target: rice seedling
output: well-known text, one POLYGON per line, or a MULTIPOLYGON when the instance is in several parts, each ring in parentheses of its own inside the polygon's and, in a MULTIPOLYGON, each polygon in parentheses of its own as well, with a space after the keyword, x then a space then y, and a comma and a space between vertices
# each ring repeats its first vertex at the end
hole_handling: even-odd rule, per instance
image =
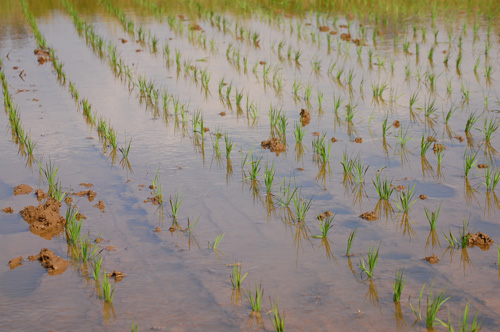
POLYGON ((338 97, 333 96, 334 113, 337 114, 340 107, 342 103, 342 100, 339 95, 338 97))
POLYGON ((198 217, 196 221, 193 223, 191 223, 189 217, 188 220, 188 229, 187 229, 190 236, 192 235, 199 221, 200 217, 198 217))
MULTIPOLYGON (((479 312, 479 309, 476 313, 471 324, 469 328, 468 315, 470 304, 471 303, 467 302, 464 311, 462 318, 458 327, 458 331, 463 332, 479 332, 481 329, 481 325, 482 324, 477 321, 477 317, 479 312)), ((449 314, 447 323, 441 321, 440 323, 445 327, 448 328, 448 332, 456 332, 453 328, 451 322, 449 314)))
POLYGON ((486 169, 485 174, 485 182, 481 183, 484 184, 488 192, 492 192, 495 191, 496 186, 500 180, 500 171, 498 168, 494 168, 490 166, 486 169))
POLYGON ((378 98, 382 97, 383 92, 387 89, 387 84, 385 81, 384 83, 380 83, 378 84, 372 83, 372 87, 373 97, 378 97, 378 98))
POLYGON ((460 68, 462 60, 462 54, 460 51, 456 60, 456 69, 458 73, 460 70, 460 68))
POLYGON ((104 302, 112 303, 113 300, 115 287, 112 285, 110 280, 107 275, 106 270, 103 270, 102 292, 103 299, 106 301, 104 302))
POLYGON ((351 256, 351 250, 353 242, 355 238, 357 232, 358 226, 356 226, 354 230, 350 232, 349 237, 348 235, 347 245, 346 256, 351 256))
POLYGON ((326 144, 325 139, 326 134, 325 134, 320 138, 318 138, 313 141, 313 147, 315 151, 320 158, 321 163, 325 163, 329 162, 329 160, 331 149, 331 143, 329 140, 326 144))
POLYGON ((469 102, 470 96, 470 91, 468 87, 463 85, 463 82, 461 85, 462 98, 464 102, 469 102))
POLYGON ((409 187, 399 193, 398 194, 398 199, 399 203, 396 201, 395 203, 401 212, 402 210, 403 212, 404 213, 408 213, 411 207, 416 201, 416 199, 414 199, 415 194, 414 190, 416 184, 414 184, 411 189, 409 187))
POLYGON ((235 145, 234 141, 233 143, 232 141, 228 135, 226 134, 224 137, 225 142, 226 154, 226 158, 229 159, 230 159, 230 156, 231 152, 235 145))
POLYGON ((285 324, 285 316, 284 312, 282 318, 279 312, 279 300, 277 296, 276 303, 271 303, 272 310, 270 315, 273 326, 276 332, 284 332, 285 324))
POLYGON ((333 215, 333 216, 322 218, 320 220, 320 227, 321 235, 314 235, 312 236, 313 238, 326 239, 329 231, 333 226, 332 224, 336 214, 333 215))
POLYGON ((48 192, 49 196, 54 197, 53 195, 55 194, 56 188, 56 178, 59 167, 55 167, 49 157, 49 161, 46 165, 45 169, 43 169, 43 173, 48 183, 49 187, 49 188, 48 192))
POLYGON ((281 206, 287 208, 294 197, 298 189, 298 187, 294 186, 292 187, 291 182, 286 183, 286 178, 284 178, 280 184, 280 187, 278 201, 281 206))
POLYGON ((262 286, 257 284, 257 281, 255 284, 255 290, 253 293, 251 290, 247 291, 246 295, 250 303, 253 312, 257 313, 261 312, 262 306, 262 301, 264 292, 262 286))
POLYGON ((402 291, 406 281, 406 279, 403 280, 404 269, 401 269, 396 271, 395 279, 393 283, 393 292, 394 290, 393 297, 393 302, 397 303, 400 302, 400 299, 402 291))
POLYGON ((74 246, 80 242, 80 238, 81 232, 82 220, 78 221, 76 217, 78 213, 78 210, 71 206, 68 206, 66 213, 66 222, 65 226, 67 242, 74 246))
POLYGON ((307 131, 307 130, 304 129, 301 124, 297 122, 296 124, 295 122, 295 129, 294 134, 297 144, 301 144, 304 137, 307 131))
POLYGON ((409 296, 409 304, 411 309, 415 315, 418 321, 422 319, 422 314, 421 305, 422 301, 423 293, 425 289, 425 282, 421 289, 418 302, 418 306, 414 307, 413 306, 410 301, 411 296, 409 296))
POLYGON ((369 250, 367 256, 367 261, 363 257, 360 261, 360 264, 358 265, 362 271, 363 272, 371 279, 373 276, 374 270, 377 264, 379 252, 380 244, 377 248, 375 252, 375 248, 370 245, 369 250))
POLYGON ((246 277, 248 274, 248 272, 243 275, 242 276, 241 268, 241 264, 235 263, 233 263, 233 270, 230 276, 230 278, 232 285, 233 289, 240 289, 243 281, 246 277))
POLYGON ((271 193, 272 185, 274 178, 275 174, 275 170, 274 161, 269 169, 267 162, 265 166, 264 180, 266 188, 266 191, 268 194, 271 193))
POLYGON ((380 199, 388 200, 392 194, 394 190, 394 188, 392 185, 392 180, 390 181, 387 180, 387 176, 383 182, 380 178, 380 174, 378 172, 376 175, 375 182, 373 179, 372 182, 378 194, 380 199))
POLYGON ((370 166, 364 166, 361 161, 360 157, 358 156, 353 162, 353 177, 355 181, 359 184, 364 183, 364 177, 369 167, 370 166))
POLYGON ((430 50, 429 48, 428 58, 431 63, 433 61, 434 47, 434 46, 431 46, 430 50))
POLYGON ((120 151, 122 155, 124 160, 127 160, 129 154, 132 141, 132 138, 127 142, 125 137, 125 146, 123 148, 119 148, 119 152, 120 151))
POLYGON ((487 80, 491 80, 492 76, 492 74, 493 74, 495 70, 493 69, 492 65, 488 64, 485 66, 485 70, 484 75, 485 76, 487 80))
POLYGON ((475 152, 470 150, 471 149, 466 149, 464 155, 464 171, 466 179, 472 167, 476 167, 477 160, 476 157, 478 151, 475 152))
POLYGON ((446 289, 444 290, 436 296, 433 296, 433 284, 431 283, 430 291, 427 300, 427 304, 426 327, 432 329, 437 319, 437 314, 441 307, 450 297, 445 298, 446 289))
POLYGON ((216 237, 213 243, 212 244, 208 243, 208 247, 214 250, 215 252, 218 248, 225 235, 225 233, 219 233, 216 237))
POLYGON ((436 153, 438 165, 438 167, 441 167, 442 162, 442 158, 444 154, 443 154, 441 150, 438 150, 436 153))
POLYGON ((253 181, 257 180, 258 177, 260 173, 260 164, 262 160, 263 157, 261 156, 258 158, 254 158, 250 151, 250 155, 251 161, 249 164, 250 164, 249 175, 244 180, 249 179, 253 181))
POLYGON ((421 149, 421 156, 424 157, 427 151, 430 147, 432 145, 433 141, 428 139, 429 138, 425 138, 424 133, 422 133, 421 144, 420 143, 421 149))
POLYGON ((430 117, 434 115, 437 110, 437 108, 435 105, 435 100, 432 100, 431 102, 430 98, 428 102, 427 100, 424 107, 424 113, 426 117, 430 117))
POLYGON ((356 112, 355 111, 357 105, 351 105, 351 103, 350 103, 346 105, 345 119, 347 122, 351 122, 353 119, 356 112))
POLYGON ((431 231, 434 231, 436 227, 436 225, 440 211, 441 207, 441 203, 436 211, 432 212, 425 207, 424 208, 425 213, 430 226, 431 227, 431 231))
POLYGON ((181 191, 175 194, 174 199, 173 200, 171 196, 169 200, 170 203, 172 214, 173 219, 176 220, 178 215, 178 212, 182 203, 184 199, 184 197, 181 198, 181 191))
POLYGON ((93 272, 94 280, 98 281, 100 276, 101 267, 102 265, 103 257, 97 256, 96 256, 93 261, 93 272))
POLYGON ((402 148, 404 148, 408 141, 412 139, 410 135, 409 134, 409 126, 405 128, 402 126, 401 126, 399 131, 398 134, 395 135, 396 138, 398 138, 398 142, 402 148))
POLYGON ((449 229, 448 234, 442 232, 450 248, 466 248, 468 244, 469 237, 468 222, 467 223, 464 217, 462 229, 459 231, 459 235, 458 238, 454 236, 450 230, 449 229))
POLYGON ((476 116, 476 111, 475 111, 471 113, 467 119, 466 125, 465 127, 465 131, 466 133, 470 132, 473 128, 474 124, 479 120, 479 116, 476 116))
POLYGON ((498 121, 494 118, 485 118, 484 123, 484 129, 483 131, 485 139, 486 142, 490 142, 493 134, 498 128, 500 123, 500 121, 498 121))
POLYGON ((479 56, 476 60, 474 67, 474 73, 477 74, 477 69, 479 66, 480 62, 480 58, 479 56))
POLYGON ((288 122, 285 114, 281 114, 280 116, 279 114, 277 125, 279 134, 282 140, 282 141, 286 141, 286 129, 288 122))
POLYGON ((309 200, 301 198, 301 196, 300 192, 293 195, 293 201, 296 214, 297 222, 301 222, 305 221, 305 218, 307 213, 311 206, 313 197, 312 196, 309 200))

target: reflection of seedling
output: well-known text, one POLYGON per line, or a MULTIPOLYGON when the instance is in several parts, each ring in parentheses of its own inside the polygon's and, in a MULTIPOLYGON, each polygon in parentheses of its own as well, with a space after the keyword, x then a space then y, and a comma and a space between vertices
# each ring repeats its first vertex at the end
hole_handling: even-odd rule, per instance
POLYGON ((232 285, 233 289, 240 289, 241 285, 241 284, 247 275, 248 273, 249 272, 245 273, 242 277, 241 272, 241 264, 234 263, 233 266, 233 270, 231 276, 230 274, 230 278, 232 285))
POLYGON ((374 270, 377 264, 380 245, 379 246, 375 252, 375 248, 370 245, 367 260, 366 262, 364 258, 361 259, 359 267, 360 267, 362 271, 366 273, 367 276, 371 279, 373 276, 374 270))
POLYGON ((332 223, 334 219, 336 214, 334 214, 334 215, 330 217, 322 218, 320 221, 320 225, 321 235, 313 235, 313 238, 318 238, 323 239, 327 238, 328 233, 331 228, 333 227, 332 223))
POLYGON ((279 299, 277 298, 275 304, 271 303, 272 309, 271 318, 273 326, 276 332, 282 332, 284 331, 285 323, 285 315, 284 313, 282 318, 279 312, 279 299))
POLYGON ((432 212, 425 207, 424 208, 425 213, 431 228, 431 231, 434 231, 438 218, 440 212, 441 204, 440 204, 438 209, 434 212, 432 212))
POLYGON ((180 191, 174 196, 174 200, 173 201, 171 196, 170 199, 169 198, 172 214, 172 216, 174 220, 177 219, 178 211, 181 205, 184 198, 181 198, 181 193, 180 191))
POLYGON ((209 243, 209 248, 214 249, 212 250, 216 251, 221 242, 225 235, 225 233, 219 233, 216 237, 216 238, 212 244, 209 243))
POLYGON ((404 268, 400 270, 396 271, 395 281, 393 283, 393 288, 394 292, 393 297, 393 301, 396 303, 400 301, 401 294, 406 280, 403 280, 404 268))
POLYGON ((261 311, 262 305, 263 294, 264 292, 261 286, 262 285, 257 285, 257 281, 255 284, 255 293, 252 297, 252 292, 249 290, 246 295, 251 305, 252 309, 253 312, 257 313, 261 311))
POLYGON ((352 231, 350 233, 348 238, 347 245, 346 256, 350 256, 351 254, 351 250, 352 244, 356 235, 358 227, 357 225, 356 228, 352 231))
POLYGON ((403 211, 403 213, 408 213, 411 207, 416 201, 416 199, 413 199, 414 195, 415 195, 414 191, 415 187, 415 183, 412 188, 408 188, 404 191, 401 191, 400 195, 398 192, 398 195, 399 205, 397 201, 396 204, 400 211, 403 211))

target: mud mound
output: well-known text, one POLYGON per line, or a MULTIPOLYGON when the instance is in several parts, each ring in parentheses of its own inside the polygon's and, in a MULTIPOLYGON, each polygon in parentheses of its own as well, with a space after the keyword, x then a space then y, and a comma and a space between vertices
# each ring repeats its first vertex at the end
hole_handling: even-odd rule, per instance
POLYGON ((46 248, 42 249, 38 255, 34 256, 30 256, 27 258, 31 261, 37 260, 41 262, 42 266, 48 270, 49 274, 54 275, 62 274, 67 268, 69 264, 69 261, 65 260, 58 256, 52 251, 46 248))
POLYGON ((87 196, 89 202, 92 202, 97 195, 97 193, 92 190, 88 190, 86 191, 82 191, 74 193, 71 195, 78 196, 82 197, 87 196))
POLYGON ((483 250, 489 250, 490 246, 492 245, 494 241, 487 235, 481 232, 477 232, 476 234, 469 233, 468 236, 468 247, 472 247, 477 246, 481 248, 483 250))
POLYGON ((369 221, 373 221, 377 220, 378 217, 376 212, 374 211, 369 211, 360 215, 361 218, 369 221))
POLYGON ((11 270, 14 269, 19 266, 22 265, 23 259, 23 257, 21 256, 14 258, 13 259, 9 261, 9 266, 11 270))
POLYGON ((310 114, 306 109, 301 109, 300 115, 301 119, 302 126, 305 126, 309 124, 311 119, 310 114))
POLYGON ((37 196, 37 200, 40 202, 44 199, 48 198, 47 197, 47 194, 40 189, 36 189, 38 190, 35 190, 35 195, 37 196))
POLYGON ((20 213, 25 221, 30 224, 30 230, 32 233, 48 240, 63 231, 66 220, 60 215, 61 203, 50 197, 43 205, 39 204, 37 207, 33 206, 26 206, 20 213))
POLYGON ((24 184, 17 185, 19 186, 14 187, 14 194, 15 196, 20 195, 28 194, 32 192, 33 190, 33 188, 28 185, 24 184))
POLYGON ((286 148, 284 144, 280 142, 281 141, 277 138, 271 138, 273 139, 263 141, 262 140, 261 145, 264 149, 269 148, 271 152, 275 152, 278 156, 279 154, 280 153, 286 151, 286 148))
POLYGON ((6 213, 12 214, 14 211, 12 207, 7 207, 2 210, 2 211, 6 213))
POLYGON ((432 255, 424 258, 422 259, 425 260, 431 264, 435 264, 439 263, 439 259, 435 254, 434 252, 432 255))

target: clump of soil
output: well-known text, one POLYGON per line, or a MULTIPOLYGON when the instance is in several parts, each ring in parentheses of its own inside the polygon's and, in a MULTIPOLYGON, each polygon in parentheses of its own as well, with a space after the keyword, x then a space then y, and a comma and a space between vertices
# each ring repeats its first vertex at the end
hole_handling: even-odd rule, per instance
POLYGON ((129 41, 123 38, 119 38, 119 40, 120 40, 122 44, 124 44, 128 42, 129 41))
POLYGON ((441 144, 435 143, 433 147, 433 150, 435 153, 443 151, 445 148, 446 147, 441 144))
POLYGON ((305 126, 309 124, 311 119, 310 114, 306 109, 301 109, 300 115, 301 119, 302 126, 305 126))
POLYGON ((20 195, 26 195, 32 192, 33 190, 33 188, 28 185, 24 184, 17 185, 19 186, 14 187, 14 194, 15 196, 20 195))
POLYGON ((154 230, 155 232, 160 233, 162 232, 162 229, 158 226, 156 226, 154 230))
POLYGON ((488 167, 488 165, 486 164, 479 164, 476 166, 480 169, 487 169, 488 167))
POLYGON ((489 236, 481 232, 477 232, 476 234, 470 233, 468 233, 468 247, 472 247, 477 246, 481 248, 483 250, 489 250, 490 246, 495 242, 489 236))
POLYGON ((77 221, 78 220, 79 221, 83 219, 87 219, 88 218, 84 215, 80 213, 77 213, 75 217, 77 221))
POLYGON ((424 200, 428 198, 426 195, 422 194, 418 197, 422 200, 424 200))
POLYGON ((356 137, 358 138, 355 138, 354 142, 356 143, 360 143, 358 144, 362 143, 362 138, 360 137, 356 137))
POLYGON ((374 211, 369 211, 360 215, 361 218, 369 221, 373 221, 377 220, 378 217, 376 212, 374 211))
POLYGON ((397 120, 396 119, 393 123, 394 128, 399 128, 400 126, 400 122, 397 120))
POLYGON ((49 274, 54 275, 62 274, 67 268, 70 262, 61 258, 62 257, 58 256, 52 251, 46 248, 43 248, 38 255, 34 256, 30 256, 27 258, 31 261, 37 260, 41 262, 42 266, 48 270, 49 274))
POLYGON ((320 133, 318 132, 313 132, 312 135, 316 137, 319 137, 320 135, 320 133))
POLYGON ((81 183, 78 185, 85 187, 85 188, 89 188, 93 186, 93 184, 91 183, 81 183))
POLYGON ((428 136, 427 139, 428 142, 437 142, 437 139, 433 136, 428 136))
POLYGON ((407 186, 401 185, 396 186, 394 188, 395 190, 400 192, 401 191, 407 188, 405 187, 407 186))
POLYGON ((327 26, 320 26, 319 29, 320 32, 326 32, 330 31, 330 28, 327 26))
POLYGON ((101 200, 99 200, 97 204, 96 204, 93 206, 104 212, 105 206, 104 202, 101 200))
POLYGON ((38 201, 40 202, 45 199, 47 198, 47 194, 40 189, 36 189, 38 190, 35 190, 35 194, 36 196, 38 201))
POLYGON ((226 112, 224 111, 223 111, 218 114, 221 116, 226 116, 226 112))
POLYGON ((336 35, 338 32, 334 30, 332 30, 331 32, 330 30, 330 35, 336 35))
POLYGON ((32 233, 48 240, 63 231, 66 221, 60 214, 61 203, 53 198, 49 198, 44 204, 40 204, 36 207, 34 206, 28 206, 21 210, 20 213, 25 221, 30 224, 29 228, 32 233))
POLYGON ((21 256, 14 258, 13 259, 9 261, 9 266, 11 270, 14 269, 19 266, 22 265, 23 259, 23 257, 21 256))
POLYGON ((113 272, 109 273, 107 273, 107 277, 112 278, 110 277, 114 277, 115 278, 115 282, 117 282, 123 279, 126 275, 125 273, 115 270, 113 272))
POLYGON ((338 141, 339 140, 334 137, 332 137, 331 140, 332 143, 334 143, 338 141))
POLYGON ((75 193, 72 194, 76 196, 80 196, 82 197, 87 196, 89 202, 92 202, 96 196, 97 194, 97 193, 91 190, 86 190, 88 191, 82 191, 75 193))
POLYGON ((7 207, 2 210, 2 211, 6 213, 12 214, 14 211, 12 207, 7 207))
POLYGON ((457 135, 453 138, 460 140, 458 141, 463 142, 464 140, 464 138, 462 136, 458 135, 457 135))
POLYGON ((329 209, 328 211, 321 213, 317 216, 318 221, 319 220, 324 220, 322 219, 328 218, 334 215, 329 209))
POLYGON ((145 201, 144 199, 144 203, 146 203, 150 202, 154 205, 159 205, 159 202, 158 197, 154 196, 150 197, 148 197, 145 201))
POLYGON ((341 40, 349 42, 351 41, 352 37, 350 33, 343 33, 340 35, 341 39, 341 40))
POLYGON ((277 138, 273 137, 272 139, 264 141, 261 142, 261 145, 264 149, 269 148, 271 152, 275 152, 277 156, 280 153, 286 151, 286 146, 277 138))
POLYGON ((34 53, 38 58, 38 60, 39 64, 43 64, 48 61, 51 61, 50 53, 46 50, 42 49, 36 49, 35 48, 34 53))
POLYGON ((202 30, 201 26, 197 25, 199 24, 193 24, 195 25, 191 26, 191 30, 199 31, 202 30))
POLYGON ((435 264, 439 263, 439 259, 435 254, 434 252, 432 255, 424 258, 422 259, 425 260, 431 264, 435 264))

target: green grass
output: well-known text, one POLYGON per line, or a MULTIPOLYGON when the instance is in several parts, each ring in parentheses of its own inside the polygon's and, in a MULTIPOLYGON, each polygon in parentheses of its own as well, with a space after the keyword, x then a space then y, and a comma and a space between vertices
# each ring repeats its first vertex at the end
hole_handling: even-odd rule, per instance
POLYGON ((253 293, 251 290, 247 291, 246 295, 250 303, 253 312, 259 313, 262 309, 262 303, 264 291, 261 286, 257 284, 257 281, 255 284, 255 290, 253 293))
POLYGON ((416 201, 416 199, 414 199, 415 194, 414 190, 416 184, 414 184, 411 189, 409 187, 399 193, 398 194, 398 201, 400 202, 395 202, 400 211, 404 213, 408 213, 411 207, 416 201))
POLYGON ((174 199, 173 200, 171 196, 169 200, 170 203, 172 215, 173 219, 176 220, 178 216, 178 212, 182 203, 184 199, 184 197, 181 198, 181 191, 175 194, 174 199))
POLYGON ((436 227, 436 225, 440 211, 441 207, 441 203, 438 208, 437 211, 432 212, 425 207, 424 208, 425 213, 428 221, 431 228, 431 231, 434 231, 436 227))
POLYGON ((332 224, 336 214, 334 214, 334 215, 330 217, 326 217, 320 220, 320 227, 321 235, 313 235, 313 238, 326 239, 329 231, 333 226, 332 224))
POLYGON ((354 230, 350 232, 348 239, 347 244, 346 256, 350 256, 351 254, 351 250, 353 242, 355 238, 357 232, 358 226, 356 226, 354 230))
POLYGON ((241 273, 241 264, 234 263, 233 266, 233 270, 231 276, 230 274, 230 278, 232 285, 233 289, 240 289, 243 281, 246 277, 248 274, 248 272, 243 275, 241 273))
POLYGON ((363 273, 364 271, 370 280, 373 276, 374 271, 378 261, 379 250, 380 246, 380 244, 375 251, 375 248, 370 245, 366 262, 364 258, 360 259, 360 264, 358 265, 362 271, 363 273))
POLYGON ((271 303, 272 310, 270 314, 270 317, 275 331, 278 332, 284 332, 285 326, 285 316, 284 312, 282 317, 279 311, 279 301, 278 296, 275 303, 271 303))
POLYGON ((393 283, 393 302, 397 303, 400 302, 400 299, 402 291, 406 281, 406 279, 403 279, 404 269, 400 269, 402 270, 397 270, 395 275, 395 279, 393 283))

